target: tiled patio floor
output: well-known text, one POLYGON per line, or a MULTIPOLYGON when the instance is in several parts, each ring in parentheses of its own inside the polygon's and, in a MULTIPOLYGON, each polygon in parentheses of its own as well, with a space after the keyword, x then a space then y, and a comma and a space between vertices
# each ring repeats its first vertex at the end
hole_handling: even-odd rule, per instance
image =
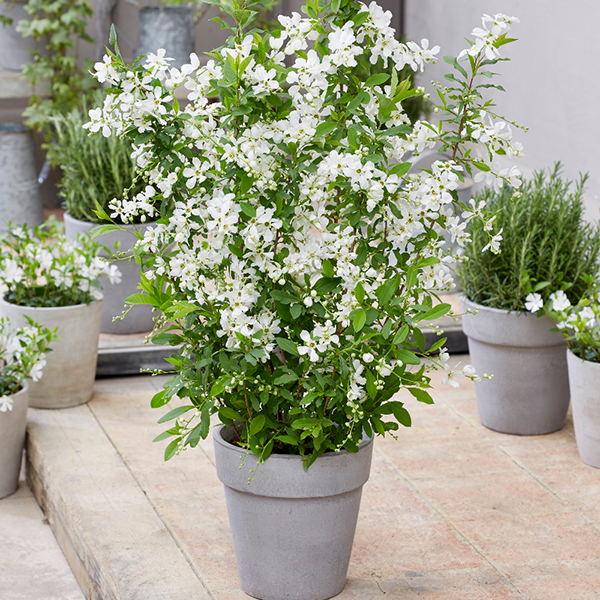
MULTIPOLYGON (((339 600, 368 600, 377 598, 442 600, 517 599, 544 600, 591 600, 600 598, 600 471, 584 465, 578 457, 570 418, 562 432, 538 437, 507 436, 483 428, 478 421, 474 384, 462 379, 458 389, 434 385, 435 405, 427 406, 405 397, 414 426, 400 432, 399 439, 376 440, 372 473, 364 491, 347 584, 339 600)), ((162 459, 164 443, 150 444, 162 429, 155 422, 162 413, 149 408, 149 398, 162 384, 161 378, 137 377, 97 381, 94 398, 87 406, 59 411, 30 411, 30 465, 32 484, 47 509, 49 518, 85 592, 93 598, 241 600, 248 597, 240 590, 228 525, 223 490, 215 472, 211 439, 165 464, 162 459), (91 596, 92 589, 100 589, 104 595, 91 596)))

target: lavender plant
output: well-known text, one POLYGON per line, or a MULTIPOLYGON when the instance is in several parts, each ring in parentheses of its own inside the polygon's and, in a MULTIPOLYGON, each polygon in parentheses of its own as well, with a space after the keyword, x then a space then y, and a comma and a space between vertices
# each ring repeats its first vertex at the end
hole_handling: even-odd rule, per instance
MULTIPOLYGON (((195 56, 179 70, 171 69, 162 49, 133 65, 124 64, 113 36, 114 51, 97 68, 97 80, 110 86, 103 108, 91 111, 89 128, 128 137, 135 146, 134 155, 152 185, 152 204, 144 197, 117 200, 110 207, 126 221, 142 213, 159 219, 138 243, 136 252, 144 261, 141 290, 128 301, 152 304, 173 325, 153 338, 154 343, 182 346, 170 360, 178 372, 152 400, 153 407, 165 406, 175 395, 186 401, 158 421, 173 422, 157 439, 171 439, 165 451, 166 460, 208 436, 211 414, 237 429, 240 444, 264 461, 273 451, 302 454, 307 468, 322 452, 357 449, 364 433, 384 435, 412 422, 398 391, 405 390, 417 401, 431 403, 429 371, 448 365, 443 338, 427 350, 423 329, 452 308, 437 296, 453 286, 450 267, 457 258, 444 248, 443 230, 465 244, 464 221, 482 217, 480 210, 456 209, 456 189, 465 173, 480 172, 499 186, 515 179, 519 171, 497 168, 495 156, 520 154, 505 120, 499 120, 482 91, 491 87, 489 66, 497 63, 513 18, 501 15, 483 17, 483 28, 474 29, 475 41, 457 58, 445 57, 454 69, 451 87, 438 89, 439 124, 409 121, 401 102, 424 92, 397 76, 407 64, 414 72, 435 61, 440 48, 397 41, 389 13, 373 2, 367 6, 354 0, 308 1, 302 15, 280 16, 281 32, 243 31, 253 19, 253 2, 215 2, 237 23, 228 42, 203 66, 195 56), (408 153, 417 154, 437 144, 451 152, 452 161, 436 162, 430 170, 409 175, 408 153), (373 73, 365 82, 357 76, 380 60, 390 73, 373 73), (187 91, 189 103, 183 108, 174 97, 177 89, 187 91)), ((446 367, 448 382, 460 375, 476 377, 470 367, 457 373, 446 367)))

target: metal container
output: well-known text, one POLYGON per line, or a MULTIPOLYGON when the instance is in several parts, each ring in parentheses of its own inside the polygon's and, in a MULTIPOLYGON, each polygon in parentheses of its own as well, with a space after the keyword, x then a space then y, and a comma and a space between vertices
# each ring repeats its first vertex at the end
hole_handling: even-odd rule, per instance
POLYGON ((190 7, 178 6, 167 6, 163 7, 145 7, 140 10, 139 15, 138 56, 156 52, 160 48, 165 48, 166 56, 175 59, 168 64, 178 68, 190 62, 190 54, 195 51, 194 9, 190 7))
POLYGON ((5 233, 9 222, 34 226, 41 224, 44 220, 43 211, 36 171, 33 137, 31 130, 21 124, 13 123, 1 123, 0 128, 0 234, 5 233))

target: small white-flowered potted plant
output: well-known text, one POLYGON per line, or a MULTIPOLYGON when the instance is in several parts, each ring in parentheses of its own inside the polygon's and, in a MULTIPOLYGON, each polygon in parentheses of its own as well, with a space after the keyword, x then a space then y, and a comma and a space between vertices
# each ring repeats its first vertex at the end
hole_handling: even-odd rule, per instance
POLYGON ((99 256, 99 245, 86 236, 80 236, 76 242, 67 241, 55 222, 45 227, 10 226, 8 236, 0 246, 0 281, 4 288, 0 302, 0 315, 8 316, 16 326, 25 326, 27 317, 53 330, 57 329, 60 340, 52 344, 53 353, 49 356, 44 381, 32 383, 29 390, 30 406, 38 408, 59 408, 87 402, 91 397, 96 365, 102 302, 102 295, 99 289, 99 277, 106 276, 111 282, 118 282, 120 277, 119 269, 99 256))
POLYGON ((7 318, 0 317, 0 498, 10 495, 17 489, 25 434, 28 402, 28 380, 39 381, 46 363, 45 354, 51 341, 56 338, 55 333, 29 320, 27 326, 15 330, 7 318))
MULTIPOLYGON (((567 358, 570 395, 577 446, 581 459, 589 465, 600 469, 600 284, 594 276, 586 274, 587 290, 573 305, 564 289, 553 290, 545 300, 538 292, 531 292, 527 297, 527 309, 534 313, 544 312, 567 342, 567 358)), ((563 286, 569 291, 569 286, 563 286)))
MULTIPOLYGON (((446 249, 443 232, 464 244, 464 222, 481 215, 458 205, 456 190, 464 176, 480 172, 499 186, 516 179, 518 171, 500 165, 495 158, 519 154, 507 124, 483 95, 495 86, 490 68, 499 61, 513 19, 505 15, 485 16, 472 44, 457 57, 444 57, 453 69, 448 87, 439 86, 433 106, 439 120, 410 122, 400 103, 424 92, 397 76, 407 64, 416 72, 435 60, 440 47, 396 40, 389 13, 373 2, 369 6, 355 0, 309 1, 301 14, 279 17, 281 31, 244 31, 255 15, 252 2, 212 0, 233 18, 228 42, 204 66, 194 54, 180 69, 171 68, 163 49, 132 65, 124 64, 112 35, 113 52, 97 65, 97 78, 109 86, 104 106, 90 115, 89 127, 131 138, 136 158, 154 190, 153 202, 161 216, 135 249, 145 261, 140 293, 129 299, 154 305, 173 326, 154 336, 154 342, 182 347, 171 360, 178 372, 151 402, 160 408, 177 396, 181 400, 160 422, 174 421, 158 439, 169 439, 167 459, 207 438, 213 414, 225 426, 214 431, 218 474, 226 484, 230 512, 246 493, 294 498, 303 517, 299 523, 275 519, 265 503, 246 524, 252 529, 233 536, 243 590, 261 598, 266 584, 276 590, 304 590, 309 598, 332 597, 343 587, 352 536, 330 530, 338 520, 305 510, 305 497, 329 496, 343 502, 352 494, 348 531, 353 533, 361 487, 368 477, 372 438, 411 424, 406 404, 414 400, 431 403, 429 371, 446 366, 447 382, 461 375, 477 377, 471 369, 453 372, 448 366, 443 337, 428 349, 423 330, 451 309, 437 295, 454 286, 450 268, 458 257, 446 249), (436 146, 452 160, 435 162, 430 170, 411 174, 408 156, 436 146), (317 494, 314 487, 318 474, 338 461, 358 475, 326 476, 317 494), (272 552, 278 529, 293 541, 272 552), (255 555, 263 546, 279 558, 276 565, 255 555), (327 556, 313 550, 317 540, 328 540, 327 556), (380 58, 388 72, 372 73, 380 58), (282 464, 294 474, 290 480, 278 471, 282 464), (326 572, 332 561, 342 566, 337 573, 326 572), (244 551, 249 550, 253 567, 248 569, 244 551), (185 106, 175 99, 188 92, 185 106)), ((113 203, 126 220, 146 211, 144 202, 113 203)))

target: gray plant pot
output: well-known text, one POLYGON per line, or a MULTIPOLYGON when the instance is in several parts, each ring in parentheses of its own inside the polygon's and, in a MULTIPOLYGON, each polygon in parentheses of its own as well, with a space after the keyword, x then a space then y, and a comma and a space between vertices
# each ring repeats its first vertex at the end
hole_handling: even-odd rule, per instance
POLYGON ((481 423, 492 430, 517 435, 537 435, 550 433, 563 428, 569 404, 569 384, 565 352, 566 344, 562 335, 557 332, 551 332, 552 324, 544 317, 538 318, 534 314, 510 312, 478 305, 463 297, 463 309, 480 309, 477 315, 464 314, 462 318, 463 331, 468 337, 470 359, 478 374, 494 374, 493 380, 483 380, 475 385, 481 423))
POLYGON ((190 62, 190 54, 195 51, 194 11, 193 7, 178 6, 167 6, 163 7, 147 7, 140 9, 139 14, 138 56, 156 52, 160 48, 165 48, 166 56, 174 59, 169 66, 178 68, 190 62))
POLYGON ((262 600, 322 600, 339 594, 344 586, 351 553, 363 485, 368 480, 372 457, 373 439, 365 440, 356 454, 345 452, 327 454, 318 458, 308 471, 304 471, 300 457, 274 454, 258 467, 253 480, 248 483, 257 464, 255 456, 228 442, 234 437, 233 429, 220 426, 213 430, 217 473, 224 486, 230 524, 241 587, 249 595, 262 600))
MULTIPOLYGON (((125 308, 124 299, 139 291, 137 287, 140 281, 139 266, 135 261, 120 260, 115 262, 122 274, 122 281, 118 284, 111 284, 105 277, 101 282, 104 299, 101 326, 100 332, 110 334, 131 334, 147 332, 151 331, 154 326, 152 308, 148 305, 135 305, 124 318, 113 322, 113 318, 122 314, 125 308)), ((96 241, 114 252, 115 244, 119 244, 118 251, 128 251, 137 240, 132 234, 122 231, 112 231, 96 238, 96 241)), ((76 219, 65 213, 64 217, 66 237, 70 240, 75 240, 78 234, 88 235, 97 224, 76 219)), ((151 224, 137 225, 138 230, 145 231, 151 224)), ((134 225, 124 225, 128 231, 134 232, 134 225)), ((105 257, 110 255, 105 252, 105 257)))
POLYGON ((12 411, 0 412, 0 498, 4 498, 17 490, 25 437, 27 417, 28 399, 28 383, 24 382, 21 390, 12 396, 14 402, 12 411))
POLYGON ((59 340, 50 344, 51 351, 46 354, 47 363, 43 370, 42 378, 37 382, 29 382, 29 405, 34 408, 64 408, 80 405, 90 400, 92 396, 96 369, 100 323, 102 311, 102 301, 63 307, 44 307, 34 308, 15 305, 0 299, 0 315, 8 317, 15 328, 27 326, 26 315, 38 323, 52 330, 58 328, 59 340))
POLYGON ((600 468, 600 363, 583 360, 568 350, 567 355, 573 419, 577 445, 580 457, 583 462, 593 467, 600 468))
POLYGON ((33 136, 31 130, 17 123, 1 123, 0 128, 0 234, 7 232, 9 222, 16 224, 26 224, 33 227, 43 223, 43 211, 36 171, 33 136))

